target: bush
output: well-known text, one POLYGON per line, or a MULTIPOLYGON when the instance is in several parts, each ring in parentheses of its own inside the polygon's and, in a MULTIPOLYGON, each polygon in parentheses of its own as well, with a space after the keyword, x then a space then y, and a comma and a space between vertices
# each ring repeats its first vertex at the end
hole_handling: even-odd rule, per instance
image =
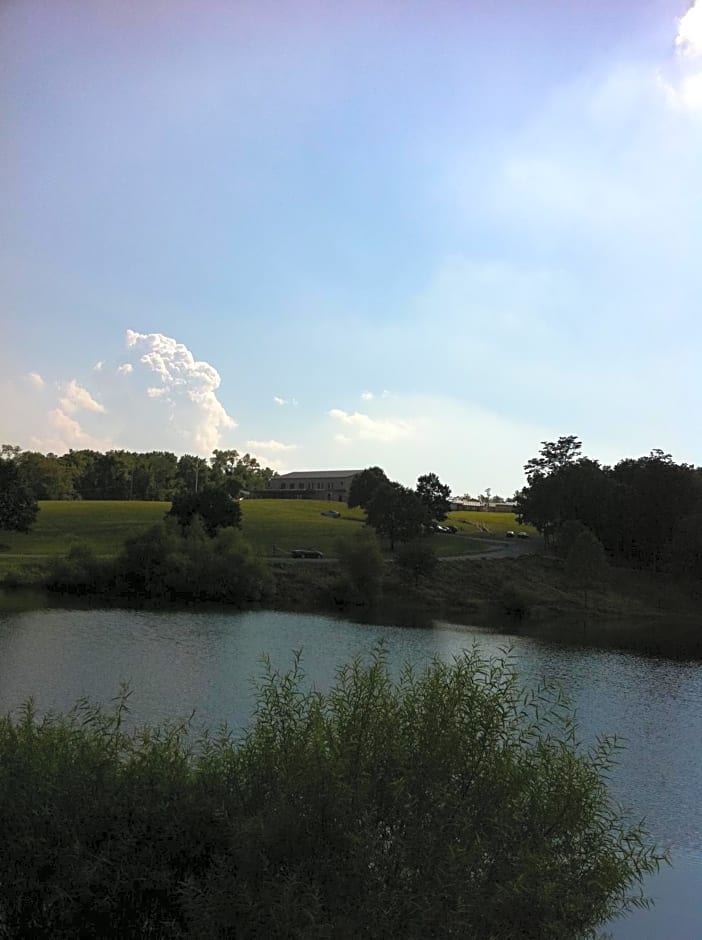
POLYGON ((123 694, 110 714, 81 702, 68 717, 39 719, 28 704, 17 719, 0 719, 0 830, 4 835, 0 864, 0 930, 7 936, 332 937, 499 937, 505 940, 570 940, 588 937, 612 916, 642 903, 640 881, 663 860, 609 798, 605 783, 615 742, 602 740, 588 752, 579 751, 569 707, 552 686, 522 692, 511 664, 465 652, 450 665, 435 660, 420 675, 406 667, 398 681, 390 676, 381 650, 365 665, 357 660, 339 670, 334 687, 326 694, 309 690, 298 665, 286 675, 268 671, 259 688, 254 725, 239 743, 225 733, 191 739, 187 723, 125 733, 122 723, 127 697, 123 694))
POLYGON ((96 593, 103 589, 113 574, 111 563, 97 557, 90 545, 79 542, 71 546, 66 556, 57 558, 50 563, 46 580, 46 587, 50 590, 76 594, 96 593))
POLYGON ((260 601, 272 591, 272 578, 269 567, 263 559, 259 558, 238 529, 230 528, 220 529, 211 539, 200 517, 195 515, 182 536, 172 522, 156 526, 126 543, 124 553, 117 562, 117 577, 127 589, 148 597, 235 603, 260 601))
POLYGON ((420 579, 429 577, 436 569, 438 560, 434 550, 430 543, 423 539, 419 539, 399 545, 397 552, 396 563, 402 572, 414 581, 416 587, 419 583, 420 579))
POLYGON ((370 529, 364 528, 350 538, 340 539, 335 543, 342 571, 342 576, 334 587, 334 592, 347 603, 350 598, 357 603, 374 603, 381 592, 384 567, 384 559, 376 536, 370 529))

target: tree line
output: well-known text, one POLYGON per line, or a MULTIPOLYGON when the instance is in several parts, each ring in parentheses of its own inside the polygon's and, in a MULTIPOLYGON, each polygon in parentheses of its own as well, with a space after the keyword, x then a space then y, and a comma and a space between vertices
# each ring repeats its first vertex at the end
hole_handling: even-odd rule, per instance
POLYGON ((4 443, 0 449, 1 462, 11 461, 15 468, 15 475, 31 492, 37 500, 142 500, 169 501, 182 493, 195 493, 212 486, 225 489, 232 497, 248 491, 267 487, 275 472, 248 454, 241 454, 236 450, 214 450, 209 459, 187 454, 181 456, 165 451, 138 452, 122 450, 111 450, 104 453, 88 449, 72 450, 61 456, 26 450, 4 443))
POLYGON ((597 538, 613 561, 635 568, 697 575, 702 569, 702 469, 683 463, 676 463, 669 454, 657 449, 645 457, 623 459, 611 467, 582 454, 582 444, 576 436, 564 436, 553 442, 542 442, 540 453, 525 464, 527 484, 516 496, 520 521, 533 524, 544 536, 546 542, 565 554, 580 531, 587 530, 597 538))

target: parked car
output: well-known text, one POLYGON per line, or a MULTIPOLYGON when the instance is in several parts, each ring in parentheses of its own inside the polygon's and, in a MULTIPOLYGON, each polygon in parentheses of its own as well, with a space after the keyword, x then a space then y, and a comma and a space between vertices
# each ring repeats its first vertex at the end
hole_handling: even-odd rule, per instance
POLYGON ((527 532, 521 531, 517 533, 517 538, 522 539, 528 539, 531 537, 530 536, 527 532))
POLYGON ((444 525, 443 528, 444 531, 451 534, 457 534, 458 530, 456 526, 452 525, 448 524, 450 525, 444 525))
POLYGON ((515 536, 515 532, 511 530, 510 530, 505 533, 505 537, 508 538, 514 538, 515 536))
POLYGON ((338 518, 342 515, 340 512, 333 510, 328 510, 326 511, 322 511, 320 514, 325 517, 334 518, 338 518))
POLYGON ((306 549, 297 549, 290 552, 292 558, 297 558, 320 559, 324 557, 322 552, 318 550, 306 549))

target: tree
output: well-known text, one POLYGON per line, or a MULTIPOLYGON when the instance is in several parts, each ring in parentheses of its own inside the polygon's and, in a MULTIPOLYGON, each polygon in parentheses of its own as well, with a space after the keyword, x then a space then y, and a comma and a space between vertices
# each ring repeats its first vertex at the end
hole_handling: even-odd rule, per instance
POLYGON ((210 460, 211 466, 211 481, 213 485, 222 487, 232 496, 237 497, 244 491, 249 491, 267 487, 274 473, 271 469, 262 467, 256 458, 248 454, 242 456, 235 449, 225 450, 215 449, 210 460))
POLYGON ((488 512, 490 510, 491 492, 491 488, 489 487, 485 489, 484 494, 481 494, 479 498, 481 502, 485 507, 488 512))
POLYGON ((573 543, 566 560, 566 574, 583 588, 585 607, 588 603, 588 590, 601 585, 607 575, 608 565, 604 547, 598 538, 590 530, 586 529, 577 536, 573 543))
POLYGON ((370 502, 379 488, 390 483, 389 479, 380 467, 374 466, 365 469, 354 477, 350 486, 347 506, 351 508, 359 507, 366 510, 370 502))
POLYGON ((26 532, 30 530, 35 521, 39 511, 39 507, 33 493, 22 478, 21 469, 16 456, 9 458, 0 458, 0 530, 26 532))
POLYGON ((672 566, 675 573, 697 578, 702 577, 702 513, 697 513, 682 518, 677 524, 672 543, 672 566))
POLYGON ((176 519, 180 526, 184 528, 190 524, 194 516, 198 515, 202 520, 205 530, 210 537, 214 536, 219 529, 230 527, 241 527, 241 509, 238 501, 234 499, 222 488, 210 486, 198 493, 183 493, 174 497, 171 508, 165 516, 176 519))
POLYGON ((426 508, 431 519, 438 521, 445 519, 450 507, 450 486, 443 484, 434 472, 420 476, 417 481, 416 493, 426 508))
POLYGON ((336 547, 342 570, 350 587, 363 602, 373 602, 380 592, 383 577, 384 561, 376 536, 369 530, 364 528, 349 538, 339 538, 336 547))
POLYGON ((532 476, 539 474, 548 474, 560 469, 564 466, 575 461, 579 457, 582 445, 577 436, 560 436, 556 442, 543 441, 541 449, 538 456, 529 460, 523 468, 530 483, 532 476))
POLYGON ((421 536, 430 519, 425 505, 414 491, 396 482, 391 482, 377 488, 367 507, 367 521, 376 531, 379 536, 390 540, 390 550, 394 550, 396 540, 410 541, 421 536))
POLYGON ((426 539, 420 539, 404 543, 399 546, 395 563, 408 575, 413 579, 415 586, 419 584, 420 579, 429 577, 435 570, 438 563, 438 559, 432 545, 426 539))
POLYGON ((646 832, 609 796, 608 777, 616 741, 599 738, 588 750, 580 749, 573 711, 552 684, 524 690, 512 665, 500 659, 483 660, 475 650, 394 677, 378 649, 367 662, 357 659, 339 668, 330 690, 311 689, 300 667, 280 674, 268 664, 255 692, 255 719, 245 735, 197 732, 187 720, 130 731, 123 723, 127 690, 109 712, 84 701, 66 716, 36 714, 30 703, 0 720, 0 818, 4 934, 49 937, 102 934, 107 910, 113 936, 240 937, 499 938, 503 940, 575 940, 593 936, 612 918, 644 903, 642 883, 663 861, 646 832))

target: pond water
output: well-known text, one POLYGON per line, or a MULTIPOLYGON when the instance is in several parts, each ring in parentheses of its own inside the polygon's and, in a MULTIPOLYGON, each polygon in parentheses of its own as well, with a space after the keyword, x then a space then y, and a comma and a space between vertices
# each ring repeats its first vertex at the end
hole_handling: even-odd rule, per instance
POLYGON ((702 664, 640 657, 626 652, 561 647, 532 639, 439 623, 425 629, 361 624, 336 618, 273 612, 179 612, 43 609, 0 612, 0 712, 6 713, 33 695, 38 709, 68 710, 82 695, 106 704, 117 692, 121 681, 131 684, 130 713, 135 722, 152 722, 195 714, 194 722, 212 727, 225 721, 233 728, 244 728, 250 719, 253 701, 252 679, 262 673, 262 655, 267 652, 275 668, 289 669, 295 650, 301 650, 304 672, 319 689, 330 686, 337 666, 383 640, 393 669, 408 661, 420 665, 436 655, 447 659, 476 641, 488 655, 511 645, 511 655, 526 684, 544 677, 558 679, 576 704, 583 739, 590 740, 598 733, 615 733, 627 741, 611 783, 617 797, 645 818, 659 846, 670 848, 673 866, 651 880, 647 890, 657 900, 653 911, 635 912, 608 928, 617 940, 700 940, 702 931, 702 664))

